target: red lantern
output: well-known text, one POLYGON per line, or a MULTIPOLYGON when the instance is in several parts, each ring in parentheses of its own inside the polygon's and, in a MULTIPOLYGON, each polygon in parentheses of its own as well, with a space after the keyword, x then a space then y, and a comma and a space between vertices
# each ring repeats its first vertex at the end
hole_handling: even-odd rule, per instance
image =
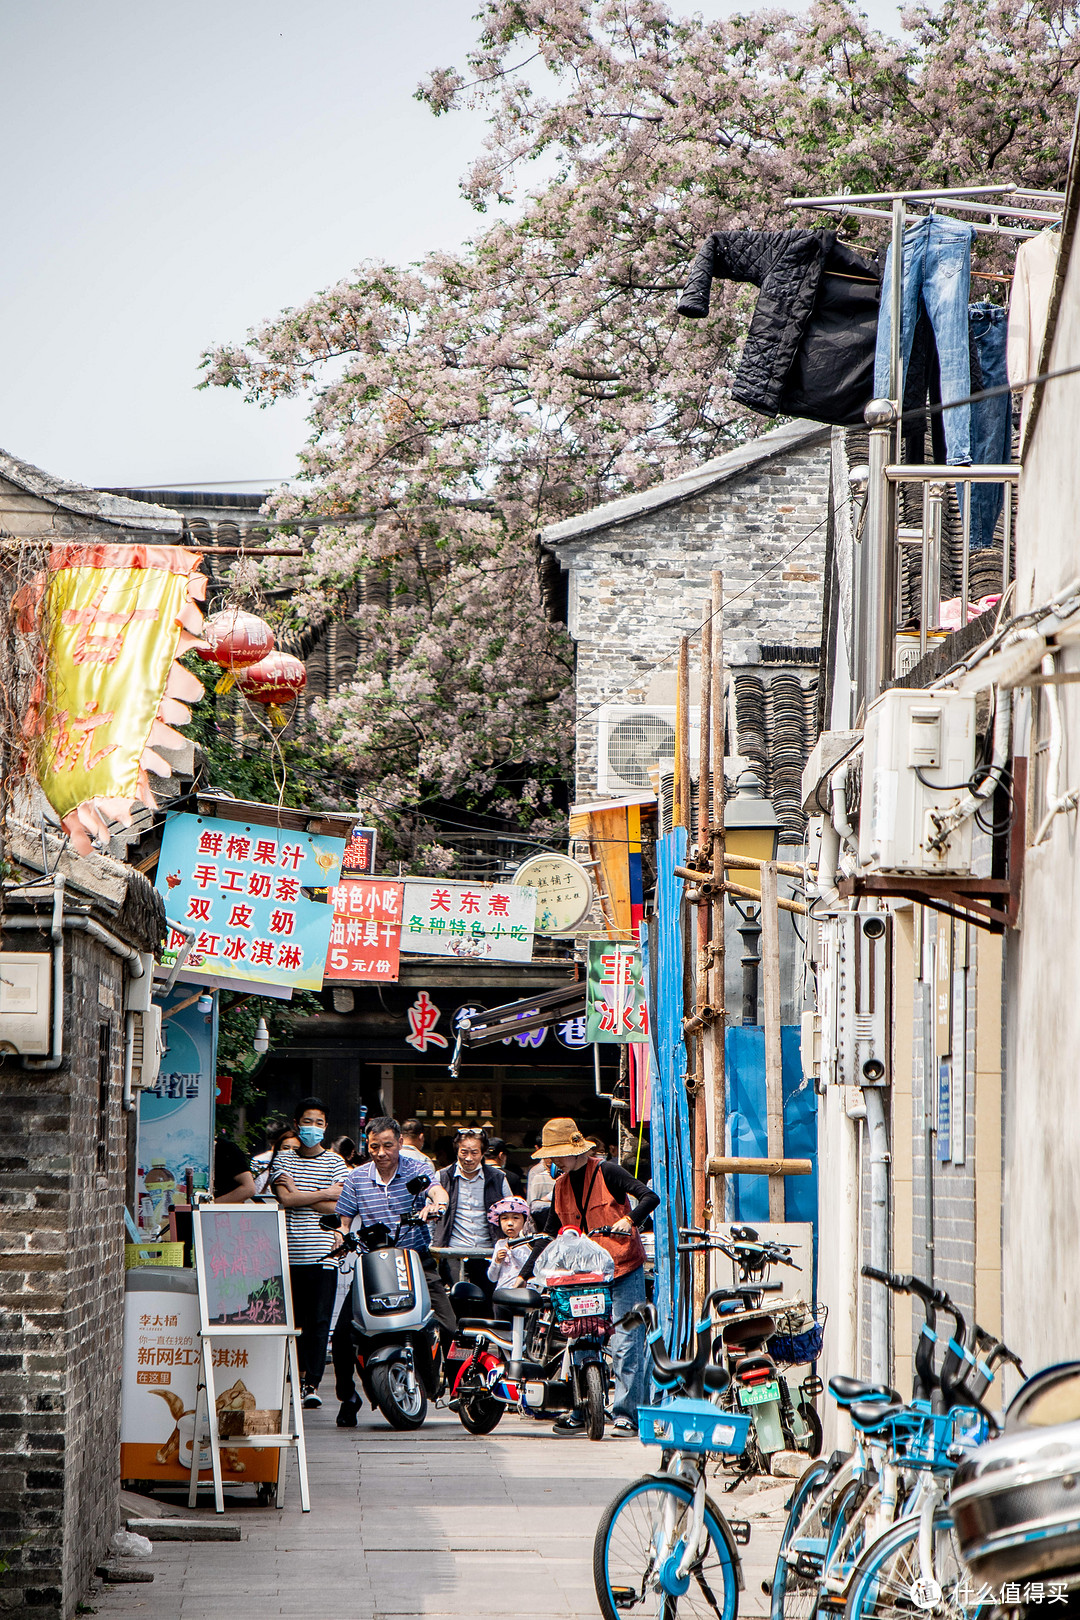
POLYGON ((229 607, 207 617, 202 628, 202 639, 208 647, 196 649, 204 660, 218 663, 225 671, 214 690, 220 694, 230 690, 240 671, 257 663, 273 651, 274 637, 270 626, 261 618, 235 607, 229 607))
POLYGON ((244 696, 266 706, 272 725, 281 728, 287 723, 287 717, 279 705, 293 701, 306 686, 306 668, 297 657, 277 649, 259 662, 241 671, 236 679, 244 696))

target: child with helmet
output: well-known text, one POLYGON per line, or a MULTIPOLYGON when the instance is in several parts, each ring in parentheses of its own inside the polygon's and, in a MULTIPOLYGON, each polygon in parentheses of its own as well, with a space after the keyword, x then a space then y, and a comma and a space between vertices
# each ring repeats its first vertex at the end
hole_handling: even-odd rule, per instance
POLYGON ((523 1266, 531 1253, 531 1246, 519 1240, 536 1234, 526 1200, 515 1196, 500 1199, 488 1210, 488 1221, 502 1236, 496 1240, 487 1275, 495 1288, 509 1286, 517 1279, 523 1266))

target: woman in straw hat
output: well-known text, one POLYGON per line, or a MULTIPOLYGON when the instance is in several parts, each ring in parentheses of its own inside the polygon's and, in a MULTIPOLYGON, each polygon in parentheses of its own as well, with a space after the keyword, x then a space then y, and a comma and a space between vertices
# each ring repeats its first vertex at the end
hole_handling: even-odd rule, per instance
MULTIPOLYGON (((616 1322, 646 1296, 643 1270, 645 1252, 637 1229, 659 1204, 659 1197, 617 1162, 593 1156, 595 1144, 579 1130, 573 1118, 562 1117, 549 1120, 543 1127, 541 1143, 532 1158, 551 1161, 557 1174, 545 1230, 553 1237, 566 1225, 581 1230, 607 1251, 614 1261, 613 1308, 616 1322), (598 1234, 599 1227, 611 1227, 611 1235, 598 1234)), ((630 1435, 637 1434, 637 1408, 646 1401, 644 1330, 640 1326, 630 1329, 616 1328, 611 1341, 615 1387, 613 1432, 630 1435)), ((575 1411, 553 1425, 558 1433, 570 1433, 583 1429, 583 1418, 575 1411)), ((534 1254, 523 1270, 523 1278, 530 1275, 538 1255, 534 1254)))

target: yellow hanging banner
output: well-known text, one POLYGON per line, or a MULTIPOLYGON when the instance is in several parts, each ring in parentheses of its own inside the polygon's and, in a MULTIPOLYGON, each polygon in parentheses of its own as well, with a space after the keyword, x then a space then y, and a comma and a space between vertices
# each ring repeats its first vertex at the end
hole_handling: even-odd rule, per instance
POLYGON ((33 770, 48 800, 79 847, 108 832, 108 821, 130 824, 130 806, 135 799, 155 808, 147 771, 168 777, 171 768, 154 747, 179 747, 185 739, 171 727, 191 719, 187 705, 203 695, 200 682, 174 661, 197 643, 202 616, 198 606, 208 582, 198 571, 200 555, 181 547, 103 544, 59 546, 52 551, 47 575, 36 583, 33 606, 43 645, 44 670, 38 699, 25 720, 33 770))

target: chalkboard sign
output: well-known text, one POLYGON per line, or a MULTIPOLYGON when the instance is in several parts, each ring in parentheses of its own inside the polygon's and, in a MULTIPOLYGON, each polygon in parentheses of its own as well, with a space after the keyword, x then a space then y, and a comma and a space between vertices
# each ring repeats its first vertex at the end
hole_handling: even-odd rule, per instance
POLYGON ((221 1205, 199 1207, 197 1225, 197 1258, 207 1326, 263 1327, 290 1326, 287 1295, 287 1259, 282 1236, 285 1227, 278 1208, 254 1205, 221 1205))

